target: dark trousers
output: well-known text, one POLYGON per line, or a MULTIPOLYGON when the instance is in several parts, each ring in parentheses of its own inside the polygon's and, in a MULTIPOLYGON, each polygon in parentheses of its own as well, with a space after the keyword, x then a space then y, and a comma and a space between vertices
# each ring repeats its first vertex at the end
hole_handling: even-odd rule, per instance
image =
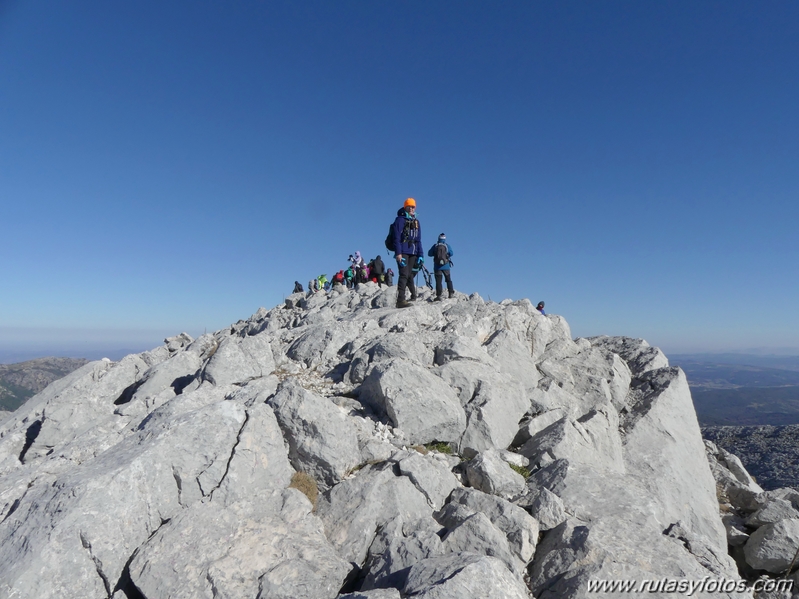
POLYGON ((444 270, 438 270, 434 272, 436 283, 436 296, 439 297, 441 296, 443 291, 442 284, 442 276, 446 281, 447 289, 450 296, 454 293, 454 288, 451 280, 450 269, 444 270))
POLYGON ((409 256, 405 255, 406 262, 405 266, 398 266, 399 270, 397 297, 397 302, 405 300, 405 295, 406 285, 409 290, 412 297, 416 297, 416 290, 414 280, 413 272, 412 272, 417 260, 417 256, 413 255, 409 256))

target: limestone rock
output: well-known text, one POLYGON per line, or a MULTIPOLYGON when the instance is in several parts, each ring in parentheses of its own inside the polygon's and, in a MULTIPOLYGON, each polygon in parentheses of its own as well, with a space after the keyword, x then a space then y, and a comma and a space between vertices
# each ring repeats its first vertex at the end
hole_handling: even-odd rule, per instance
POLYGON ((324 524, 326 535, 341 557, 359 566, 364 564, 368 550, 378 530, 392 520, 400 516, 405 521, 416 521, 430 516, 432 512, 427 500, 408 477, 395 475, 391 464, 364 467, 354 478, 339 483, 321 498, 317 506, 317 514, 324 524))
POLYGON ((552 492, 545 488, 542 488, 534 494, 529 503, 529 508, 531 515, 539 522, 540 530, 545 531, 550 530, 565 521, 567 517, 562 500, 552 492))
POLYGON ((466 597, 479 597, 483 599, 528 599, 527 591, 522 581, 512 575, 502 561, 495 558, 466 553, 460 553, 430 558, 419 562, 411 568, 403 593, 407 597, 417 599, 462 599, 466 597))
POLYGON ((357 436, 354 430, 347 426, 345 414, 333 403, 306 390, 290 378, 280 386, 275 394, 269 401, 274 410, 289 446, 289 454, 295 469, 306 472, 329 487, 343 479, 348 472, 360 463, 361 456, 357 436))
POLYGON ((434 441, 457 442, 466 427, 466 416, 457 397, 449 386, 426 369, 404 360, 396 359, 378 365, 364 382, 360 390, 359 399, 371 407, 379 414, 388 417, 392 424, 405 432, 413 443, 426 443, 434 441))
POLYGON ((492 524, 506 535, 509 547, 514 554, 521 562, 526 563, 532 559, 538 539, 539 531, 538 523, 522 508, 496 496, 489 495, 473 489, 461 488, 454 491, 448 504, 436 515, 436 519, 449 530, 453 529, 474 513, 482 513, 490 520, 492 524))
POLYGON ((263 496, 257 505, 249 501, 231 504, 225 508, 214 502, 196 504, 162 526, 135 556, 129 567, 131 582, 147 597, 194 598, 204 596, 252 597, 259 596, 314 599, 335 598, 351 567, 338 557, 324 535, 319 521, 310 514, 311 506, 302 494, 292 489, 263 496), (206 526, 198 527, 196 522, 205 522, 206 526))
POLYGON ((495 557, 501 560, 514 573, 521 574, 526 564, 512 554, 505 535, 497 528, 493 524, 485 514, 477 512, 468 516, 447 532, 446 536, 442 540, 446 553, 457 553, 466 552, 495 557))
POLYGON ((267 376, 273 372, 275 367, 274 359, 268 337, 261 335, 240 337, 228 336, 221 340, 218 347, 206 365, 203 374, 204 379, 216 385, 237 384, 246 382, 252 379, 267 376))
POLYGON ((779 574, 787 569, 799 549, 799 519, 786 519, 775 523, 762 526, 752 533, 744 548, 746 562, 753 568, 779 574))
POLYGON ((420 491, 424 494, 432 508, 436 510, 440 509, 453 490, 461 486, 446 464, 430 455, 423 456, 416 452, 411 452, 408 456, 398 460, 398 467, 402 475, 408 477, 420 491))
POLYGON ((761 508, 749 516, 746 521, 747 526, 754 528, 787 519, 799 519, 799 512, 791 504, 791 502, 781 499, 775 498, 768 502, 761 508))
POLYGON ((500 456, 496 450, 489 450, 482 453, 466 464, 466 475, 469 485, 486 493, 497 495, 506 498, 512 498, 522 493, 525 489, 525 479, 511 468, 500 456))
POLYGON ((366 573, 361 589, 366 590, 388 587, 399 589, 404 588, 410 568, 423 559, 443 554, 445 550, 438 533, 440 528, 434 520, 429 517, 407 522, 400 516, 391 520, 379 529, 369 549, 369 556, 364 567, 366 573))
POLYGON ((338 599, 401 599, 400 592, 396 589, 390 588, 388 589, 380 589, 368 590, 340 595, 339 594, 338 599))
POLYGON ((482 451, 497 448, 503 449, 510 445, 518 429, 518 423, 524 414, 530 410, 530 403, 521 384, 494 374, 479 380, 468 403, 464 406, 467 418, 466 430, 460 440, 459 448, 461 453, 468 457, 482 451))

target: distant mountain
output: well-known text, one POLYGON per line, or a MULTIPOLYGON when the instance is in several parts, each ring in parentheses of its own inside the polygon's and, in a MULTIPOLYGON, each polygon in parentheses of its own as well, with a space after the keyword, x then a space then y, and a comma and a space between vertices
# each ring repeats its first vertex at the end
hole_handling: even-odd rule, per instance
POLYGON ((63 377, 87 363, 87 360, 80 358, 69 358, 45 357, 14 364, 6 364, 0 365, 0 411, 14 411, 28 399, 45 388, 49 384, 63 377))

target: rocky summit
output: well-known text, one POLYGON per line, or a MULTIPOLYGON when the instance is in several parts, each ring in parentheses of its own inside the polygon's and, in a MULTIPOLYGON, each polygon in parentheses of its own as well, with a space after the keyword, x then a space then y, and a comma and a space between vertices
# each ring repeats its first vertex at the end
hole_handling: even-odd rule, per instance
MULTIPOLYGON (((799 545, 799 498, 785 492, 766 497, 729 454, 703 443, 685 376, 644 340, 610 337, 573 340, 563 317, 540 314, 528 300, 488 303, 476 294, 430 303, 426 290, 410 308, 395 309, 396 290, 368 283, 351 290, 291 295, 279 306, 197 339, 183 334, 167 339, 164 346, 119 360, 91 362, 48 387, 0 422, 0 598, 79 598, 493 599, 586 597, 591 580, 738 579, 738 567, 727 551, 730 538, 756 574, 781 571, 795 539, 799 545), (719 500, 728 503, 723 523, 719 500)), ((751 593, 715 593, 707 597, 752 597, 751 593)))

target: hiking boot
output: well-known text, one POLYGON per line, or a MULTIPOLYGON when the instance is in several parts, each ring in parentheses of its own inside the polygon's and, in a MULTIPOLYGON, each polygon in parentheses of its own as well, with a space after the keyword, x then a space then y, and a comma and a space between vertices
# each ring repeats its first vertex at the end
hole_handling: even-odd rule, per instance
POLYGON ((440 296, 436 296, 434 300, 432 300, 438 302, 442 301, 442 297, 440 296))
POLYGON ((412 305, 408 302, 404 300, 398 300, 396 304, 396 308, 406 308, 411 306, 412 305))
POLYGON ((454 292, 449 292, 449 297, 450 299, 454 297, 455 296, 455 292, 453 291, 454 292))
POLYGON ((412 302, 416 301, 417 297, 414 293, 413 295, 411 295, 408 301, 411 302, 412 302))

